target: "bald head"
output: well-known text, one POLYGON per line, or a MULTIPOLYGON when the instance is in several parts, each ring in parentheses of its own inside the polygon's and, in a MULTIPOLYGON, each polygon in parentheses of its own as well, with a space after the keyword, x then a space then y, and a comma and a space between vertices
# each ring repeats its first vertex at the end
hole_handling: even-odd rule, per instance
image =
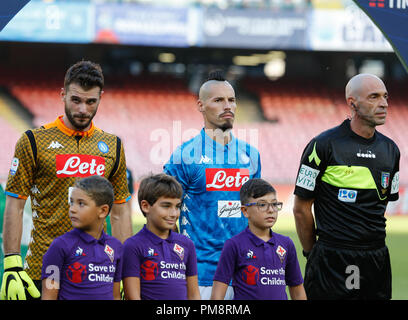
POLYGON ((374 84, 376 84, 377 85, 381 83, 385 88, 385 86, 382 80, 378 77, 372 74, 357 74, 349 80, 346 86, 345 91, 345 96, 346 100, 350 98, 358 99, 358 97, 365 93, 368 89, 368 87, 374 84))

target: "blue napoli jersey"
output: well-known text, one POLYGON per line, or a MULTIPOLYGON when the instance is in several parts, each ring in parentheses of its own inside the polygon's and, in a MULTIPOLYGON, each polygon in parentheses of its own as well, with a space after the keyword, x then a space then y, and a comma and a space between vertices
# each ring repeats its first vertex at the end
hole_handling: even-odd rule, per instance
POLYGON ((174 176, 182 185, 184 193, 179 223, 180 227, 180 232, 192 240, 196 248, 198 267, 199 286, 211 286, 219 258, 225 241, 244 230, 247 226, 247 220, 242 213, 239 192, 242 185, 251 178, 259 178, 261 174, 260 156, 258 150, 244 141, 233 137, 227 145, 223 145, 210 138, 203 129, 199 135, 184 143, 175 150, 164 167, 165 173, 174 176))

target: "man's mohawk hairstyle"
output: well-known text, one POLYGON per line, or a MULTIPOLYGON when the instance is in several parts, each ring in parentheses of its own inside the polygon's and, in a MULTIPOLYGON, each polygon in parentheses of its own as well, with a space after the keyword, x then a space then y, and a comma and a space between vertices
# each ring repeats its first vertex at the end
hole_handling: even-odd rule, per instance
POLYGON ((208 77, 205 82, 213 80, 218 81, 226 81, 225 75, 223 70, 214 70, 209 73, 208 77))

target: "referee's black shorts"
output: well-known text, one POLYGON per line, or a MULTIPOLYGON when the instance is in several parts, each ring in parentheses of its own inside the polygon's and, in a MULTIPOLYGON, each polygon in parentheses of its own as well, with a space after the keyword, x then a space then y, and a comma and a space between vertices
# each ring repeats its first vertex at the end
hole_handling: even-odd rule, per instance
POLYGON ((345 248, 319 239, 314 246, 308 258, 305 271, 304 284, 305 289, 308 299, 313 300, 387 300, 391 299, 391 286, 392 281, 390 259, 388 249, 384 241, 370 248, 352 247, 345 248))

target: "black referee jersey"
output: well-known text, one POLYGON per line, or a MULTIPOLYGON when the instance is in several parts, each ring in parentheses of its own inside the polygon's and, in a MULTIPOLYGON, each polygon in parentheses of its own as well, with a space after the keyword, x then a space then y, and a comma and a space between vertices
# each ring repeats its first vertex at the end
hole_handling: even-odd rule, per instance
POLYGON ((396 144, 390 139, 377 131, 372 138, 366 139, 354 133, 350 127, 350 120, 345 120, 342 124, 324 132, 312 139, 303 152, 299 169, 294 194, 302 198, 309 199, 314 198, 314 209, 316 225, 316 232, 320 239, 340 244, 365 246, 384 241, 386 235, 385 231, 386 221, 384 215, 388 201, 396 201, 399 196, 399 166, 400 152, 396 144))

